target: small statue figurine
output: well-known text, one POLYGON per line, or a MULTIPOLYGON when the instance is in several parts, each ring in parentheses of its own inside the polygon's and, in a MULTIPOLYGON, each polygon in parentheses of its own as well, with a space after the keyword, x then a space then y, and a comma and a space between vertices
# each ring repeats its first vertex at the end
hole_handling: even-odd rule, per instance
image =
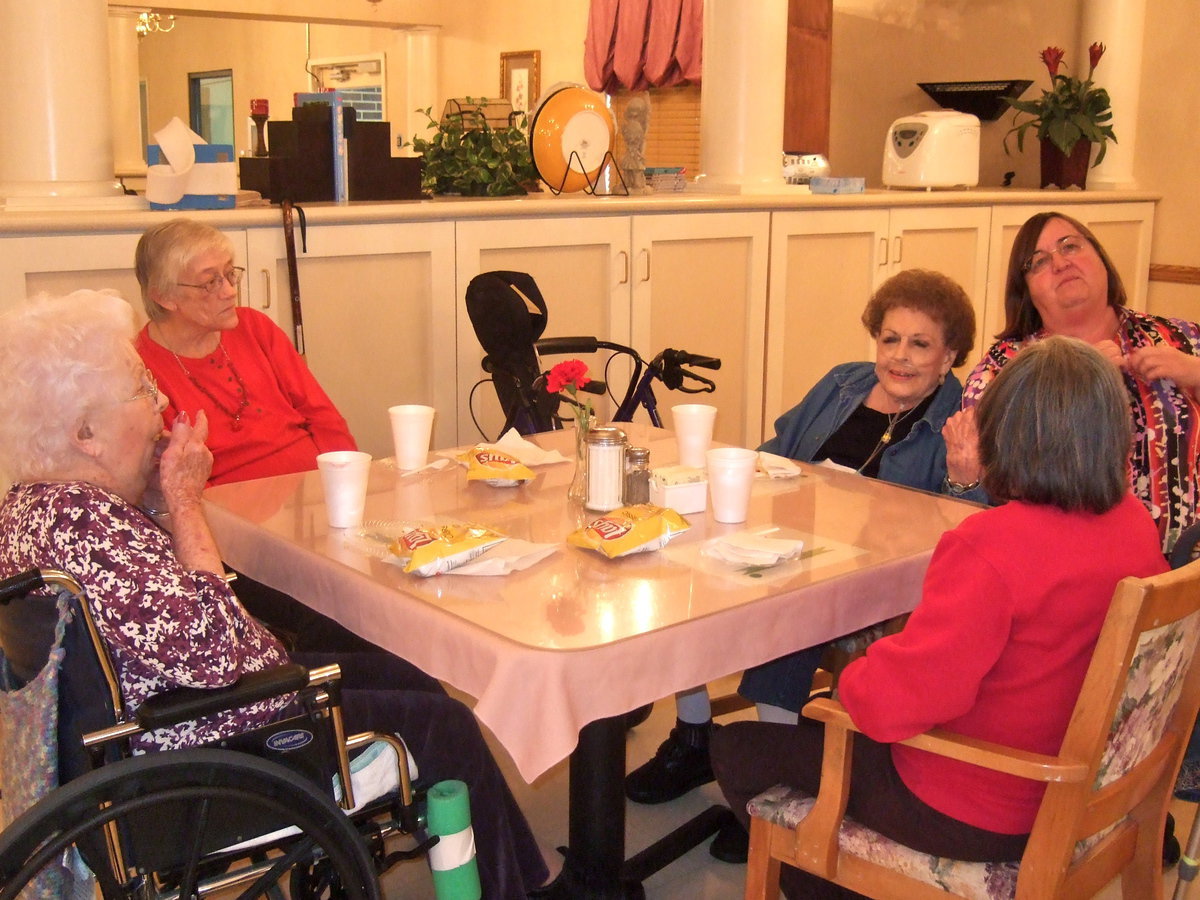
POLYGON ((649 125, 650 107, 648 98, 645 93, 637 93, 631 97, 624 111, 620 128, 624 146, 624 152, 619 166, 626 186, 630 193, 645 193, 653 190, 646 184, 645 169, 645 142, 649 125))

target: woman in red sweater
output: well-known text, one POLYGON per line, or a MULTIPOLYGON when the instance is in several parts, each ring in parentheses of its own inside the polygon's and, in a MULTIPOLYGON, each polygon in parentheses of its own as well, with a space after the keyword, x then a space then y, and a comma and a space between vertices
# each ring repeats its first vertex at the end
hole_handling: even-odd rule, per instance
MULTIPOLYGON (((1147 577, 1166 570, 1155 525, 1145 507, 1131 494, 1126 471, 1131 435, 1125 393, 1115 369, 1095 350, 1078 340, 1054 337, 1029 347, 1006 366, 980 402, 978 414, 984 487, 1003 505, 978 512, 941 538, 927 571, 921 602, 901 633, 878 641, 842 674, 838 695, 863 735, 856 739, 848 816, 922 853, 976 861, 1018 860, 1032 826, 1043 789, 1034 783, 890 743, 936 728, 1042 753, 1057 753, 1117 582, 1128 575, 1147 577)), ((746 722, 731 724, 713 736, 712 757, 717 779, 735 813, 746 822, 745 802, 770 786, 784 784, 817 794, 824 727, 802 719, 799 726, 746 722)), ((857 895, 786 866, 781 883, 788 898, 852 897, 857 895)))
POLYGON ((237 304, 243 269, 234 265, 233 245, 223 233, 196 220, 172 219, 144 232, 135 253, 135 269, 149 321, 134 341, 140 355, 170 401, 163 418, 169 425, 179 412, 205 411, 210 424, 208 445, 214 457, 210 485, 315 469, 318 452, 357 449, 345 421, 281 329, 261 312, 237 304))

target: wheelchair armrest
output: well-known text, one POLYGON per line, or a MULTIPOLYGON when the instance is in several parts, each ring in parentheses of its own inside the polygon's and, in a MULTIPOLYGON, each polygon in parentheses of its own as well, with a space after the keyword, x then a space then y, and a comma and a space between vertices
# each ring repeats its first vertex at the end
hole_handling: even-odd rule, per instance
POLYGON ((297 663, 292 663, 245 675, 233 684, 223 688, 211 689, 181 688, 152 697, 140 706, 135 717, 139 727, 149 731, 202 717, 214 713, 241 707, 275 696, 298 691, 309 684, 309 674, 306 667, 297 663))

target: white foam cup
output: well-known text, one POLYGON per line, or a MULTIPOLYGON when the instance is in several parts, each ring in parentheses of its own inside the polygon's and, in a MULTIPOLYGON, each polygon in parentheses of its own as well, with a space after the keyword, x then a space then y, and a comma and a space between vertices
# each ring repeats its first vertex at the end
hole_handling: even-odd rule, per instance
POLYGON ((399 469, 411 470, 420 468, 427 464, 432 426, 435 412, 434 407, 410 404, 393 406, 388 409, 392 431, 396 464, 399 469))
POLYGON ((332 451, 317 455, 317 462, 322 482, 329 526, 335 528, 356 528, 362 525, 371 459, 370 454, 358 451, 332 451))
POLYGON ((711 502, 711 513, 715 521, 722 523, 740 523, 746 521, 753 481, 755 476, 758 455, 756 451, 742 448, 716 448, 707 451, 706 457, 708 482, 711 502))
POLYGON ((705 466, 705 454, 711 444, 713 427, 717 410, 715 406, 704 404, 680 404, 672 407, 672 424, 677 440, 679 464, 700 469, 705 466))

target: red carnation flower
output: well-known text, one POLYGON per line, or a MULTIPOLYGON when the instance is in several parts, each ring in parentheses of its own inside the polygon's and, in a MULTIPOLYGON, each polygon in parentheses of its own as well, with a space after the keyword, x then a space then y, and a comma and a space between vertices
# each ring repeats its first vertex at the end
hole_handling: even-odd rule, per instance
POLYGON ((587 365, 580 360, 575 359, 562 362, 554 366, 547 375, 546 388, 549 393, 558 393, 565 388, 573 388, 572 393, 588 384, 591 380, 587 375, 587 365))

